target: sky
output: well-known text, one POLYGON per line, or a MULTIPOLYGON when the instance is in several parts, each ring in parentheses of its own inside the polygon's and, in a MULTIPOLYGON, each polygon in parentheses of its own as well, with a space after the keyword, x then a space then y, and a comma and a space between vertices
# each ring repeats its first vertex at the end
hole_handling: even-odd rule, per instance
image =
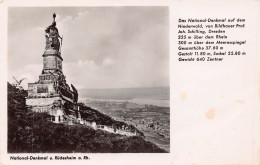
POLYGON ((51 24, 53 19, 52 15, 55 12, 57 16, 56 21, 60 36, 64 36, 61 51, 61 55, 63 58, 63 71, 69 84, 71 83, 78 89, 126 88, 145 87, 156 87, 169 86, 169 12, 167 7, 56 7, 52 8, 48 7, 12 7, 8 9, 8 82, 14 82, 13 75, 18 79, 27 78, 22 84, 23 88, 27 88, 27 83, 37 82, 43 67, 43 61, 42 56, 45 46, 45 28, 51 24))

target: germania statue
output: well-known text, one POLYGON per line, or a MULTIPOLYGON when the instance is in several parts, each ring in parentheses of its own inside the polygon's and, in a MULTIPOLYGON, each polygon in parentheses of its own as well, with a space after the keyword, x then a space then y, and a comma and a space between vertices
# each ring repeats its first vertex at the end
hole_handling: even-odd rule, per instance
POLYGON ((60 37, 58 30, 56 27, 56 24, 55 19, 56 15, 54 12, 53 17, 53 21, 51 25, 47 27, 45 31, 46 45, 45 50, 51 49, 58 50, 59 52, 60 48, 60 40, 58 39, 61 39, 61 45, 62 43, 62 37, 60 37))

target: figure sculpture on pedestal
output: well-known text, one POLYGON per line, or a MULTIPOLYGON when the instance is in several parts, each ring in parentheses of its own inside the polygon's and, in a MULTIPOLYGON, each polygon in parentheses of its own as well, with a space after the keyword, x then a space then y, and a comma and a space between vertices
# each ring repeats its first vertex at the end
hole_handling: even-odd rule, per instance
POLYGON ((59 50, 60 48, 60 43, 59 39, 61 39, 61 44, 62 42, 62 37, 60 37, 58 30, 56 27, 56 24, 55 19, 56 15, 54 12, 53 17, 53 21, 51 25, 47 27, 45 31, 46 45, 45 49, 48 50, 46 49, 50 49, 59 50))

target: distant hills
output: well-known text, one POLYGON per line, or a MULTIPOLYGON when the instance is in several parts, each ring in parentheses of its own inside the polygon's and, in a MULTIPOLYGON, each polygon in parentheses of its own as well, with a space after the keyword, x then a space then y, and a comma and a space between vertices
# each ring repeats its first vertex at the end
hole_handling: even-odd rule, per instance
POLYGON ((79 89, 79 92, 80 98, 84 98, 101 99, 108 99, 127 100, 137 98, 151 98, 156 99, 169 100, 170 94, 170 87, 151 87, 147 88, 123 88, 103 89, 79 89))
MULTIPOLYGON (((34 113, 27 109, 25 105, 25 96, 27 96, 27 91, 18 89, 10 84, 8 82, 8 153, 70 153, 74 152, 87 153, 161 153, 165 153, 166 151, 143 139, 142 136, 138 136, 129 137, 110 133, 99 130, 95 130, 90 127, 79 125, 72 125, 56 124, 47 120, 49 114, 43 113, 34 113)), ((100 113, 96 110, 94 110, 81 104, 83 106, 83 110, 82 114, 83 118, 89 121, 96 121, 98 124, 113 125, 119 126, 128 124, 116 121, 110 117, 100 113)), ((138 133, 142 135, 141 132, 138 133)))

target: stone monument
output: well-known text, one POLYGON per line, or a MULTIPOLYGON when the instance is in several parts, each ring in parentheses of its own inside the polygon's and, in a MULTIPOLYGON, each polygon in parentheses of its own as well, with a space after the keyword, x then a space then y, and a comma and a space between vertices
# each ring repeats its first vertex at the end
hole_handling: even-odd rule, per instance
POLYGON ((53 17, 53 21, 51 25, 46 28, 45 33, 46 43, 45 50, 42 56, 43 58, 43 68, 38 81, 34 83, 28 83, 28 96, 26 99, 26 104, 28 108, 35 112, 46 112, 51 115, 51 120, 57 123, 66 121, 70 116, 75 117, 79 115, 77 102, 78 100, 78 93, 75 87, 71 83, 71 88, 66 82, 66 78, 63 73, 62 68, 62 64, 63 58, 61 57, 61 53, 62 37, 60 37, 58 29, 56 27, 56 23, 55 19, 56 15, 54 12, 53 17))

